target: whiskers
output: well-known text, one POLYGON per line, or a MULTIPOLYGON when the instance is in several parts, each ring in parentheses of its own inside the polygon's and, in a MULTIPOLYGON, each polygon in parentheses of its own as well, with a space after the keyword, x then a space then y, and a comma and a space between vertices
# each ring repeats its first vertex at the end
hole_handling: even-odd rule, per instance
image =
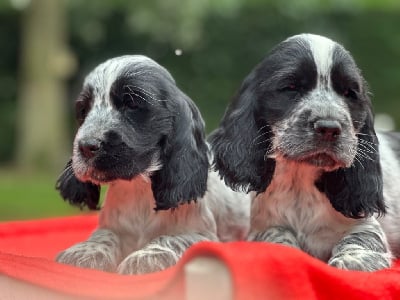
POLYGON ((271 128, 270 129, 268 124, 267 124, 258 129, 257 134, 257 136, 253 139, 251 144, 250 145, 250 149, 254 148, 258 148, 264 144, 266 144, 267 148, 265 151, 264 157, 264 161, 265 161, 274 153, 274 149, 271 142, 272 142, 273 138, 273 132, 271 128))
POLYGON ((130 96, 133 101, 135 96, 136 97, 146 102, 151 105, 155 105, 154 101, 155 102, 159 102, 168 101, 165 99, 158 99, 156 94, 149 91, 139 86, 135 85, 124 85, 122 90, 127 91, 122 95, 126 95, 130 96))
POLYGON ((375 135, 362 133, 350 134, 350 132, 343 134, 337 143, 330 145, 326 145, 326 149, 314 140, 311 133, 304 131, 300 133, 296 131, 289 130, 286 126, 274 126, 273 128, 268 125, 265 125, 258 129, 256 137, 252 141, 249 150, 259 151, 261 147, 264 152, 264 162, 269 158, 276 159, 278 156, 300 158, 315 153, 325 152, 337 160, 341 167, 354 167, 357 165, 364 169, 367 161, 374 161, 378 159, 378 143, 375 135))
POLYGON ((354 157, 354 161, 360 164, 361 167, 364 168, 363 162, 367 160, 372 161, 376 161, 374 160, 379 159, 378 154, 378 143, 372 142, 366 139, 369 137, 375 138, 375 136, 368 134, 361 133, 357 133, 358 139, 358 144, 355 150, 350 151, 354 157))
POLYGON ((279 156, 291 156, 291 155, 295 156, 305 152, 306 148, 303 142, 304 142, 303 137, 297 134, 290 134, 280 138, 274 137, 270 137, 269 139, 265 139, 264 142, 270 142, 266 150, 265 149, 264 161, 268 158, 272 158, 276 159, 279 156))
POLYGON ((270 128, 266 130, 269 126, 268 124, 263 126, 257 131, 257 135, 253 140, 251 144, 252 145, 258 145, 264 143, 265 143, 271 140, 271 139, 268 135, 266 139, 260 140, 260 138, 264 137, 269 134, 273 132, 272 131, 270 128))
POLYGON ((65 167, 63 171, 60 175, 59 178, 63 178, 64 179, 69 180, 73 177, 75 177, 75 174, 72 165, 72 159, 70 159, 65 167))

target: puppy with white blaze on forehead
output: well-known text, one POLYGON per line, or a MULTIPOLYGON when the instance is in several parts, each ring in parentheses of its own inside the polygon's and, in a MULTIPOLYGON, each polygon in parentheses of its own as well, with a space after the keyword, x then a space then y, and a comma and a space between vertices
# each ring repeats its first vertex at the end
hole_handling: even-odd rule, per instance
POLYGON ((99 225, 88 240, 75 245, 59 254, 55 260, 62 263, 124 274, 138 274, 158 271, 175 264, 187 248, 200 241, 226 241, 246 238, 249 229, 250 201, 247 195, 234 192, 221 181, 215 172, 209 172, 209 159, 212 155, 205 140, 204 123, 196 106, 176 85, 174 80, 167 70, 149 58, 137 54, 110 59, 96 67, 85 79, 82 91, 76 102, 76 110, 79 126, 73 145, 73 155, 56 184, 63 198, 76 205, 97 209, 99 205, 100 184, 109 184, 104 204, 100 212, 99 225))
POLYGON ((308 34, 301 34, 290 38, 277 45, 247 77, 227 110, 219 127, 209 138, 214 152, 214 165, 227 184, 233 188, 254 191, 251 212, 251 229, 249 240, 280 243, 296 247, 338 268, 371 271, 390 267, 393 256, 400 255, 400 141, 400 135, 396 133, 382 133, 377 136, 373 126, 373 113, 366 83, 349 52, 337 43, 325 37, 308 34))

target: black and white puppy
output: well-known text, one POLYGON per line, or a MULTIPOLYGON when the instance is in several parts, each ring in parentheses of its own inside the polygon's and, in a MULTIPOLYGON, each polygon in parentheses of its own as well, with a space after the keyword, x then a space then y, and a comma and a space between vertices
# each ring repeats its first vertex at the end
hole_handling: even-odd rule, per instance
POLYGON ((152 60, 144 56, 135 55, 113 58, 99 65, 86 77, 82 91, 76 102, 77 119, 80 125, 73 144, 73 156, 56 184, 63 198, 75 204, 95 209, 99 206, 100 184, 109 184, 104 205, 101 210, 98 229, 87 240, 60 253, 57 257, 58 262, 126 274, 138 274, 161 270, 175 264, 186 249, 196 242, 208 240, 219 240, 244 239, 249 229, 250 205, 246 195, 234 192, 223 183, 215 172, 209 172, 209 150, 205 138, 204 123, 196 106, 176 85, 174 80, 167 70, 152 60))
POLYGON ((391 266, 392 254, 400 256, 400 185, 397 181, 400 176, 400 136, 396 134, 380 134, 378 138, 374 130, 373 115, 367 85, 349 52, 336 42, 322 36, 303 34, 291 37, 276 46, 266 57, 247 77, 227 110, 219 127, 212 135, 210 140, 214 153, 214 164, 228 185, 235 189, 254 190, 251 213, 251 232, 248 240, 275 242, 297 247, 314 256, 338 268, 373 271, 391 266))

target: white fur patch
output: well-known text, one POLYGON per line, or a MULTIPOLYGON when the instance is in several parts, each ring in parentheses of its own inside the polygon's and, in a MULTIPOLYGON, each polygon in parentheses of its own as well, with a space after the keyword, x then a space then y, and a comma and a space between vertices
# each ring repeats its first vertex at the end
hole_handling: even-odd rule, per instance
POLYGON ((326 196, 318 191, 314 183, 319 175, 319 171, 315 168, 307 165, 290 162, 277 158, 277 163, 276 168, 272 182, 265 192, 259 195, 253 200, 251 226, 253 234, 275 226, 280 226, 289 228, 294 231, 297 237, 301 248, 314 256, 326 261, 329 259, 333 247, 357 221, 345 217, 335 210, 331 205, 326 196))
POLYGON ((332 64, 332 58, 333 50, 336 44, 336 43, 329 39, 325 37, 317 35, 310 34, 306 34, 301 36, 310 43, 309 44, 311 50, 317 67, 317 71, 320 76, 319 76, 318 80, 321 85, 321 77, 325 77, 330 83, 330 72, 332 64))

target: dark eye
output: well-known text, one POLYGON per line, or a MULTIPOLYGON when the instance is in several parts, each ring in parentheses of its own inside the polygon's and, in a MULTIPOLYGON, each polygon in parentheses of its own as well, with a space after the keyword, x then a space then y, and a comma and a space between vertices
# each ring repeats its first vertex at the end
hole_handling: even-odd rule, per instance
POLYGON ((350 99, 357 100, 358 98, 358 92, 353 89, 349 88, 345 90, 343 94, 345 97, 350 99))
POLYGON ((92 93, 91 89, 87 90, 84 90, 78 97, 75 104, 75 112, 76 118, 80 126, 82 124, 91 108, 92 98, 92 93))
POLYGON ((134 110, 138 108, 143 102, 147 102, 146 99, 146 95, 140 91, 129 86, 124 86, 122 96, 122 101, 124 106, 130 109, 134 110))
POLYGON ((298 92, 300 89, 301 88, 297 85, 293 83, 286 85, 279 89, 282 92, 298 92))
POLYGON ((130 109, 134 109, 133 110, 138 108, 138 100, 139 100, 137 96, 134 92, 128 92, 130 93, 125 93, 122 95, 122 99, 124 106, 130 109))
POLYGON ((88 106, 84 100, 77 100, 75 106, 75 108, 76 118, 79 124, 82 124, 87 114, 89 109, 88 106))

